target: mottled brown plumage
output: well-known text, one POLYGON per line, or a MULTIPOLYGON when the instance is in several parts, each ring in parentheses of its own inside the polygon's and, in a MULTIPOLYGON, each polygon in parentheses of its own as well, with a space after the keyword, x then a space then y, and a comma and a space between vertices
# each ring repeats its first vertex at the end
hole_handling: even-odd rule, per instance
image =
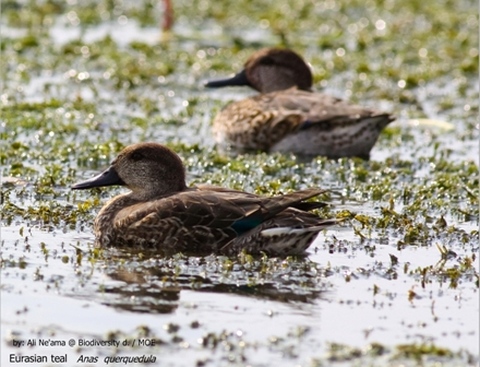
POLYGON ((305 201, 326 191, 318 188, 308 189, 274 197, 261 197, 253 194, 207 185, 186 187, 184 167, 180 159, 174 152, 162 145, 154 143, 142 143, 129 146, 123 150, 108 169, 96 177, 72 186, 74 190, 119 184, 128 186, 131 192, 115 197, 104 206, 97 216, 94 226, 97 246, 123 246, 151 248, 170 253, 179 251, 189 253, 215 253, 234 254, 244 250, 253 254, 264 252, 273 256, 301 254, 308 248, 318 232, 336 223, 336 219, 322 219, 308 211, 321 207, 323 203, 305 201))
POLYGON ((291 50, 281 49, 263 49, 252 55, 245 65, 245 69, 231 79, 216 81, 207 83, 206 87, 221 87, 231 85, 247 85, 257 90, 262 94, 236 102, 231 103, 218 113, 213 122, 213 130, 217 143, 222 147, 230 147, 239 151, 291 152, 299 155, 314 156, 319 155, 335 158, 355 156, 368 159, 370 152, 383 128, 395 119, 389 114, 362 107, 324 94, 311 92, 312 74, 303 59, 291 50))

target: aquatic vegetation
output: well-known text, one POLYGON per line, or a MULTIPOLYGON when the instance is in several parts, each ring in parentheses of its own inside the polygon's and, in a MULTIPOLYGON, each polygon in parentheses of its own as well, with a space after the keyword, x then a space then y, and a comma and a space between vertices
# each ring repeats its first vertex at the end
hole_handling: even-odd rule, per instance
MULTIPOLYGON (((477 339, 479 274, 478 53, 478 15, 472 0, 425 2, 366 1, 278 2, 175 0, 176 23, 168 40, 161 40, 157 19, 162 11, 160 2, 149 0, 134 2, 102 1, 62 2, 49 0, 25 4, 11 0, 2 2, 1 76, 2 80, 0 135, 2 230, 0 259, 2 299, 11 296, 11 306, 2 309, 10 323, 1 329, 6 348, 13 348, 13 339, 35 337, 77 337, 85 330, 101 339, 155 339, 155 347, 136 346, 135 351, 162 355, 162 363, 170 364, 180 352, 192 365, 280 364, 286 359, 292 364, 313 365, 474 365, 478 362, 477 339), (317 185, 331 191, 318 199, 330 204, 319 213, 347 219, 344 225, 331 233, 321 234, 307 258, 228 257, 188 257, 182 254, 166 258, 145 252, 106 251, 93 248, 92 220, 105 201, 123 190, 116 188, 85 193, 71 192, 70 185, 107 166, 123 147, 136 141, 159 141, 179 152, 188 170, 188 183, 210 183, 270 196, 317 185), (315 89, 355 102, 393 112, 398 119, 382 132, 369 160, 316 158, 306 161, 289 154, 224 155, 216 151, 210 129, 213 116, 230 101, 245 98, 249 92, 233 89, 217 92, 203 90, 203 82, 237 70, 254 50, 268 46, 289 46, 306 57, 312 67, 315 89), (50 314, 60 306, 66 312, 50 314), (43 301, 32 304, 30 296, 43 301)), ((84 348, 79 351, 117 355, 125 353, 121 348, 104 350, 84 348)))

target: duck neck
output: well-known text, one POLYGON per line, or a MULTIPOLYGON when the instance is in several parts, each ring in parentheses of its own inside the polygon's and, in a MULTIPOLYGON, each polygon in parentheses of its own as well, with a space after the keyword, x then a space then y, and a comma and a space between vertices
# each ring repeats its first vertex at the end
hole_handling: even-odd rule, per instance
POLYGON ((115 241, 114 234, 115 232, 114 227, 115 223, 118 219, 117 217, 120 211, 125 208, 140 202, 131 196, 131 193, 127 193, 115 197, 108 202, 100 211, 95 219, 94 228, 96 240, 96 245, 102 247, 108 246, 115 241))

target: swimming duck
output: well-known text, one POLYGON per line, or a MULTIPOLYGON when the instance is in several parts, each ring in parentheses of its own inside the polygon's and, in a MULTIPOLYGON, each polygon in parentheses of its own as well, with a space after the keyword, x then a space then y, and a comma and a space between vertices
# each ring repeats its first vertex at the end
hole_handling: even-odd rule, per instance
POLYGON ((71 189, 84 189, 114 185, 126 185, 131 191, 113 198, 99 212, 94 222, 95 246, 137 247, 155 249, 166 253, 181 252, 192 254, 203 253, 236 254, 243 250, 251 254, 265 253, 271 256, 284 256, 304 253, 320 231, 337 223, 337 219, 322 219, 309 211, 322 207, 325 203, 305 201, 326 192, 318 188, 312 188, 272 197, 264 197, 240 191, 208 185, 188 187, 185 182, 185 171, 183 163, 177 154, 165 146, 157 143, 138 143, 124 148, 108 169, 93 178, 73 185, 71 189))
POLYGON ((230 147, 237 151, 291 152, 301 156, 325 156, 330 158, 353 157, 369 158, 370 152, 383 128, 395 119, 391 114, 362 107, 328 95, 312 92, 312 74, 309 67, 299 55, 289 49, 267 48, 254 53, 246 62, 242 71, 228 79, 207 82, 204 86, 212 88, 228 86, 249 86, 260 92, 260 95, 231 103, 218 113, 213 122, 213 130, 216 142, 222 147, 230 147))

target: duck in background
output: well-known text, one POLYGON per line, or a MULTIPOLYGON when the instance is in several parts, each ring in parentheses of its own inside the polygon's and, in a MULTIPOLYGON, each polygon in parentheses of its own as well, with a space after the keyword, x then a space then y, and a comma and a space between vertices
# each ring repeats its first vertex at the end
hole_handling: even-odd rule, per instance
POLYGON ((211 88, 230 86, 249 86, 262 93, 253 97, 230 103, 218 113, 213 122, 213 130, 216 141, 221 148, 230 148, 239 152, 255 151, 292 153, 302 156, 325 156, 330 158, 351 157, 369 158, 371 150, 383 128, 395 119, 391 114, 351 104, 343 100, 320 93, 312 92, 312 74, 309 67, 299 55, 288 49, 268 48, 257 51, 247 61, 243 70, 231 78, 207 82, 205 86, 211 88))
POLYGON ((312 188, 272 197, 263 197, 249 193, 209 185, 187 186, 185 182, 185 168, 179 156, 164 145, 153 143, 140 143, 129 146, 122 150, 109 168, 97 176, 72 186, 72 189, 84 189, 114 185, 125 185, 132 191, 115 197, 100 210, 94 223, 95 243, 97 247, 132 247, 150 249, 169 254, 179 252, 190 254, 205 254, 212 253, 234 255, 242 251, 255 255, 263 253, 272 256, 302 255, 320 231, 337 223, 336 219, 323 219, 309 211, 326 205, 322 202, 306 201, 327 191, 317 188, 312 188))

